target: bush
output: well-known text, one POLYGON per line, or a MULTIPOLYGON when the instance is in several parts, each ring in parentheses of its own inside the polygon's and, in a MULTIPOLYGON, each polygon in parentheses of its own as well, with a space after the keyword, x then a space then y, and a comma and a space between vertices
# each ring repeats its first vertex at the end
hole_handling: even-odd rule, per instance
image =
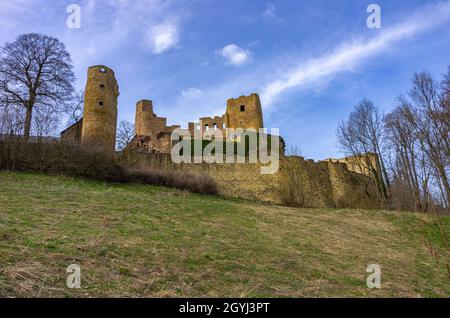
POLYGON ((127 172, 127 178, 129 182, 158 185, 176 188, 193 192, 209 194, 217 194, 218 192, 217 186, 213 180, 213 179, 205 175, 194 174, 180 171, 165 171, 153 169, 134 169, 127 172))
POLYGON ((105 152, 100 148, 90 147, 84 147, 80 145, 64 143, 26 143, 19 139, 0 140, 0 170, 32 171, 53 174, 60 174, 73 177, 82 177, 114 182, 132 182, 165 186, 199 193, 214 194, 218 193, 216 184, 210 177, 179 171, 174 172, 151 169, 130 169, 123 160, 123 156, 111 153, 105 152))
POLYGON ((279 192, 282 203, 287 206, 296 207, 307 207, 309 203, 307 199, 311 194, 308 178, 304 164, 303 159, 297 156, 287 156, 283 162, 283 177, 280 183, 279 192))
POLYGON ((78 145, 59 143, 26 143, 20 140, 14 140, 0 141, 0 168, 3 169, 23 171, 35 171, 45 173, 62 174, 70 176, 85 177, 99 179, 109 181, 120 181, 123 169, 115 162, 113 154, 109 154, 95 148, 86 149, 78 145))
MULTIPOLYGON (((189 139, 183 140, 178 142, 183 146, 182 150, 180 151, 180 155, 183 155, 183 148, 191 149, 191 156, 194 156, 195 146, 197 142, 201 142, 202 153, 208 145, 212 144, 217 147, 221 144, 225 156, 227 147, 234 150, 231 152, 235 155, 238 155, 238 149, 242 147, 244 150, 244 156, 247 157, 251 154, 250 145, 250 138, 251 132, 247 132, 245 136, 244 140, 239 141, 221 140, 213 140, 201 139, 203 140, 189 139)), ((279 138, 280 148, 280 156, 284 156, 284 141, 281 137, 268 134, 266 139, 267 143, 267 153, 271 153, 272 138, 279 138)), ((259 150, 260 135, 259 133, 255 133, 256 137, 256 149, 252 149, 257 155, 259 150)), ((212 154, 215 154, 217 148, 213 148, 212 154)))

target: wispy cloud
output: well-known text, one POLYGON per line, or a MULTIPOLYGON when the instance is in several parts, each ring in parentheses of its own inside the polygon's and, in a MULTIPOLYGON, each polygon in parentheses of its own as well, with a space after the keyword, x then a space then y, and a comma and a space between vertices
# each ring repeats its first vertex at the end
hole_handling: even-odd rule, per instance
POLYGON ((227 64, 237 66, 244 64, 250 61, 251 57, 251 52, 248 50, 241 48, 235 44, 229 44, 217 51, 218 54, 225 59, 227 64))
POLYGON ((279 19, 276 14, 276 6, 271 2, 267 2, 266 5, 265 9, 262 15, 262 17, 266 19, 270 19, 279 20, 279 19))
POLYGON ((153 54, 160 54, 164 52, 177 46, 179 41, 179 32, 177 27, 175 23, 165 22, 167 23, 160 24, 153 27, 147 31, 144 41, 144 45, 151 50, 153 54))
MULTIPOLYGON (((291 90, 324 88, 329 79, 340 72, 356 70, 364 62, 374 56, 392 48, 402 40, 416 35, 433 27, 445 23, 450 16, 450 2, 426 9, 422 8, 418 11, 422 16, 410 15, 408 20, 396 26, 375 31, 379 33, 372 38, 355 41, 346 41, 317 58, 307 60, 299 64, 295 63, 299 56, 283 58, 283 65, 297 65, 289 68, 274 66, 280 64, 278 59, 255 61, 252 71, 247 70, 237 75, 235 71, 228 77, 213 78, 208 82, 196 87, 191 87, 181 91, 179 95, 157 103, 162 115, 168 118, 171 123, 185 125, 189 121, 194 121, 203 116, 222 115, 225 109, 227 97, 228 98, 259 91, 266 114, 281 96, 291 90), (438 15, 432 12, 440 12, 438 15)), ((225 46, 217 52, 222 58, 225 46)), ((230 44, 235 46, 240 49, 236 44, 230 44)), ((237 50, 233 47, 232 52, 237 50)))
POLYGON ((74 63, 78 78, 83 79, 88 66, 97 63, 109 63, 113 61, 116 53, 120 54, 121 50, 131 44, 139 44, 143 52, 158 54, 168 49, 174 42, 175 37, 169 38, 167 32, 178 34, 183 21, 178 10, 172 7, 172 1, 154 0, 85 0, 80 2, 82 18, 81 29, 75 29, 61 28, 61 33, 57 35, 66 45, 73 58, 74 63), (165 21, 170 21, 176 28, 176 33, 167 26, 171 23, 165 21))
POLYGON ((345 71, 350 71, 360 65, 364 61, 386 50, 399 41, 413 36, 428 29, 446 22, 450 19, 450 2, 446 2, 431 6, 424 7, 402 23, 392 27, 380 30, 378 35, 368 40, 363 40, 344 43, 330 52, 326 53, 320 57, 308 60, 300 64, 293 68, 279 73, 283 74, 274 80, 264 85, 262 92, 262 103, 269 108, 280 95, 291 89, 300 87, 314 83, 322 84, 332 76, 337 73, 345 71))
POLYGON ((182 98, 186 98, 190 99, 195 98, 202 96, 204 92, 201 89, 193 87, 189 87, 181 92, 182 98))

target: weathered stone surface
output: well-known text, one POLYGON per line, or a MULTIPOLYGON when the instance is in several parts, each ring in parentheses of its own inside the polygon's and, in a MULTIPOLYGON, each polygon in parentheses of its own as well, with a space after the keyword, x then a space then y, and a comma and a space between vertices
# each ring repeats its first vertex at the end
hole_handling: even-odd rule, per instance
MULTIPOLYGON (((136 106, 135 129, 136 135, 128 147, 137 151, 131 152, 137 157, 140 167, 171 171, 180 170, 209 175, 215 180, 219 187, 220 194, 227 197, 241 198, 276 203, 283 203, 285 189, 292 189, 290 181, 295 172, 301 178, 298 189, 300 194, 305 197, 304 204, 311 207, 333 207, 378 208, 382 206, 369 171, 360 165, 361 159, 371 163, 377 162, 377 158, 370 154, 342 159, 329 159, 325 161, 316 162, 299 157, 284 157, 284 142, 280 143, 281 154, 279 171, 274 174, 261 174, 261 164, 255 163, 238 164, 174 163, 170 155, 172 146, 171 134, 179 125, 167 126, 167 119, 157 116, 153 111, 152 100, 140 100, 136 106), (296 172, 292 168, 292 163, 296 168, 296 172)), ((80 142, 84 145, 93 145, 102 147, 107 151, 114 151, 116 134, 118 86, 113 71, 105 66, 89 67, 85 93, 84 118, 61 133, 62 141, 80 142)), ((189 123, 188 128, 192 135, 198 130, 203 133, 207 130, 223 132, 223 137, 228 138, 226 129, 259 129, 264 127, 260 100, 257 94, 228 99, 224 116, 202 117, 197 124, 189 123)))
POLYGON ((129 147, 136 150, 153 153, 170 153, 172 144, 171 143, 171 135, 174 129, 181 127, 177 125, 167 126, 167 118, 159 117, 153 112, 153 105, 151 100, 142 100, 137 102, 136 106, 135 123, 135 131, 136 135, 130 144, 129 147))
MULTIPOLYGON (((260 168, 261 164, 247 164, 230 163, 226 164, 188 163, 177 164, 172 162, 170 155, 162 154, 139 153, 138 158, 139 166, 144 169, 149 168, 170 171, 178 170, 207 175, 213 178, 218 185, 220 194, 226 197, 239 198, 273 203, 278 204, 283 204, 283 184, 293 172, 290 164, 286 164, 290 158, 281 158, 279 173, 271 174, 261 174, 260 168)), ((301 157, 292 158, 298 161, 304 179, 301 185, 301 191, 306 194, 305 206, 312 207, 320 207, 381 208, 382 204, 378 197, 375 185, 368 177, 348 170, 345 164, 329 162, 315 162, 311 160, 306 160, 301 157)))
POLYGON ((373 176, 372 168, 376 170, 378 174, 381 172, 378 162, 378 158, 376 154, 372 153, 368 153, 360 155, 351 156, 339 159, 330 158, 323 161, 329 161, 335 163, 339 163, 343 164, 351 171, 368 176, 373 176))
POLYGON ((225 119, 226 127, 231 128, 238 128, 249 129, 251 128, 257 130, 264 127, 263 124, 263 119, 261 105, 259 95, 255 93, 248 96, 241 96, 235 99, 231 98, 227 100, 227 106, 226 110, 225 119))
POLYGON ((85 91, 83 119, 81 142, 84 145, 90 145, 103 148, 107 151, 113 152, 115 150, 117 118, 117 99, 119 95, 118 85, 113 70, 102 65, 93 66, 88 69, 88 76, 85 91))
POLYGON ((81 142, 81 135, 83 122, 83 118, 77 122, 73 124, 66 129, 60 133, 61 139, 62 142, 69 143, 80 144, 81 142))
MULTIPOLYGON (((248 96, 241 96, 235 99, 231 98, 227 102, 226 112, 223 116, 205 117, 199 118, 199 123, 190 122, 187 126, 192 137, 197 133, 205 139, 220 138, 229 138, 227 129, 253 129, 257 130, 263 127, 263 118, 260 100, 258 94, 254 93, 248 96)), ((153 105, 151 100, 142 100, 137 103, 136 107, 135 128, 137 137, 146 136, 145 141, 141 137, 139 143, 134 143, 132 147, 137 148, 141 145, 148 152, 153 152, 170 153, 171 147, 160 147, 161 143, 155 138, 161 134, 173 133, 171 131, 181 126, 167 126, 167 122, 166 118, 157 117, 153 111, 153 105)))

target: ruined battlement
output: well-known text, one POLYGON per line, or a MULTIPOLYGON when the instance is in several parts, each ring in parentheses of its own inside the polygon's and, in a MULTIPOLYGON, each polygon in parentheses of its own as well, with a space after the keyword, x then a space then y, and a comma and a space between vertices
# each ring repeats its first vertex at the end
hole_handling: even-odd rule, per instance
POLYGON ((143 99, 143 100, 138 101, 136 105, 136 113, 141 112, 148 112, 153 114, 154 116, 153 109, 153 103, 151 100, 147 100, 143 99))
POLYGON ((219 131, 224 138, 226 135, 226 130, 225 132, 226 127, 225 122, 225 117, 224 115, 222 116, 208 117, 204 117, 200 118, 200 125, 199 123, 200 130, 202 134, 212 134, 219 131))
POLYGON ((141 100, 136 103, 135 124, 135 131, 136 135, 141 136, 148 135, 152 134, 152 125, 153 121, 156 116, 153 111, 153 105, 151 100, 141 100))
MULTIPOLYGON (((227 133, 227 128, 236 129, 241 128, 245 130, 251 128, 257 130, 263 127, 262 111, 260 100, 258 94, 254 93, 250 95, 227 99, 226 113, 222 116, 206 117, 201 117, 198 122, 188 122, 188 129, 192 137, 198 135, 206 139, 217 137, 228 138, 227 133), (218 137, 215 133, 219 134, 218 137)), ((181 126, 177 125, 167 126, 167 119, 162 117, 158 117, 154 112, 153 104, 151 100, 139 100, 136 105, 135 126, 136 136, 146 138, 139 138, 140 142, 136 147, 143 147, 151 152, 170 153, 171 149, 169 140, 164 141, 164 147, 160 147, 161 143, 158 139, 163 137, 167 139, 169 134, 181 126)))
POLYGON ((167 126, 167 119, 163 117, 158 117, 154 112, 152 100, 139 100, 136 104, 135 123, 135 133, 136 135, 130 146, 135 149, 147 152, 170 153, 171 147, 171 135, 174 130, 180 127, 179 125, 175 125, 167 126))
POLYGON ((167 119, 163 117, 159 117, 154 113, 153 108, 153 104, 151 100, 141 100, 136 103, 135 126, 135 132, 137 136, 153 136, 157 137, 158 134, 167 132, 170 133, 175 129, 180 127, 179 125, 175 125, 167 126, 167 119))
POLYGON ((337 159, 333 158, 329 158, 322 161, 342 165, 346 167, 350 171, 367 176, 373 176, 374 172, 378 174, 381 170, 378 163, 378 156, 374 153, 368 153, 364 154, 337 159))
POLYGON ((257 130, 261 128, 264 128, 262 111, 260 99, 258 94, 253 93, 247 96, 241 96, 238 98, 231 98, 227 100, 227 104, 225 116, 225 123, 228 128, 234 128, 253 129, 257 130))

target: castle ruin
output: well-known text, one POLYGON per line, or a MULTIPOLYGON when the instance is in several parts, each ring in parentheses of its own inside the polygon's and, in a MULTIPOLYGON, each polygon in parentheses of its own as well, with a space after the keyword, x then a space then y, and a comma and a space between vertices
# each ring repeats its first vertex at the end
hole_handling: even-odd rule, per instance
MULTIPOLYGON (((108 151, 114 151, 115 147, 117 120, 117 99, 119 95, 118 85, 113 70, 103 65, 89 67, 85 92, 83 118, 61 132, 61 141, 100 147, 108 151)), ((248 96, 241 96, 237 98, 231 98, 227 100, 226 111, 222 116, 200 118, 198 123, 188 122, 188 129, 192 137, 197 134, 206 139, 218 132, 222 138, 236 140, 236 135, 230 135, 229 131, 240 128, 244 130, 264 128, 261 104, 258 94, 254 93, 248 96)), ((159 117, 154 113, 153 102, 145 99, 136 102, 135 123, 135 136, 130 144, 130 148, 150 153, 170 153, 172 146, 171 133, 181 125, 175 125, 167 126, 167 118, 159 117)))
MULTIPOLYGON (((243 96, 228 99, 225 114, 221 116, 209 117, 204 117, 200 118, 198 123, 188 122, 188 129, 191 136, 199 135, 204 139, 209 139, 216 136, 220 136, 224 139, 231 139, 236 140, 238 136, 229 134, 230 132, 240 128, 244 130, 253 129, 257 131, 263 127, 263 119, 261 105, 258 94, 254 93, 248 96, 243 96)), ((156 115, 153 110, 153 104, 151 100, 142 100, 136 103, 135 128, 135 132, 136 136, 130 144, 133 149, 153 153, 170 153, 172 148, 171 137, 172 132, 181 126, 177 125, 167 126, 167 119, 156 115)))
MULTIPOLYGON (((250 164, 229 163, 219 164, 200 163, 196 164, 175 164, 170 157, 172 146, 171 134, 179 125, 167 126, 167 119, 156 115, 152 100, 141 100, 136 103, 135 124, 135 136, 128 146, 139 158, 138 162, 142 167, 168 171, 181 170, 210 175, 218 185, 220 194, 226 196, 277 203, 283 203, 283 185, 293 174, 288 163, 293 161, 302 171, 302 189, 309 200, 307 204, 312 207, 344 207, 377 208, 382 206, 371 178, 372 172, 358 164, 362 161, 373 163, 379 161, 371 154, 339 159, 332 159, 316 162, 298 157, 280 158, 280 171, 271 175, 260 174, 260 163, 250 164)), ((115 147, 117 120, 117 99, 119 95, 118 85, 112 70, 105 65, 89 67, 84 100, 84 113, 82 119, 61 132, 61 141, 99 147, 114 153, 115 147)), ((236 141, 235 129, 257 129, 264 128, 261 104, 258 94, 254 93, 250 95, 227 99, 225 115, 200 118, 198 123, 189 122, 188 130, 191 136, 204 138, 219 132, 223 139, 236 141)))

